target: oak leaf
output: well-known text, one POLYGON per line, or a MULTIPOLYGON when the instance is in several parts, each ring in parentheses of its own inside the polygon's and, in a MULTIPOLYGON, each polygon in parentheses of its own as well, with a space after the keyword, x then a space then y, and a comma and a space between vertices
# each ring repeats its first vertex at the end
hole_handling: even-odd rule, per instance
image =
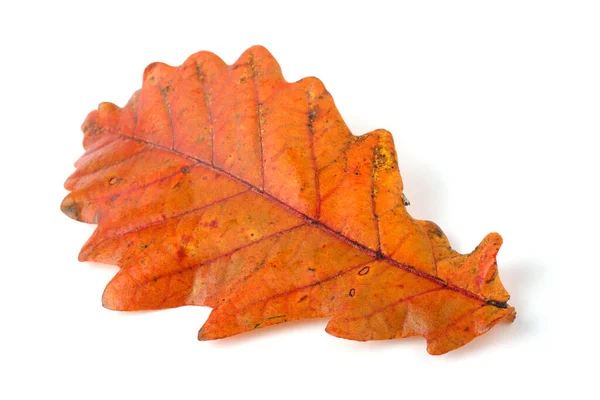
POLYGON ((78 259, 119 265, 120 270, 104 290, 103 306, 116 310, 147 310, 202 304, 214 308, 198 335, 201 340, 217 339, 291 320, 330 317, 325 331, 338 337, 356 340, 388 339, 419 335, 427 339, 427 351, 439 355, 467 343, 503 319, 512 321, 516 312, 506 304, 509 297, 498 276, 496 255, 503 239, 496 233, 489 234, 472 253, 463 255, 452 250, 445 235, 435 223, 412 219, 403 201, 403 188, 391 133, 381 129, 356 137, 346 127, 329 93, 318 79, 310 77, 291 84, 284 80, 279 65, 264 47, 251 47, 230 67, 211 52, 197 52, 176 68, 157 62, 146 67, 142 87, 123 108, 105 102, 89 114, 83 125, 85 154, 76 162, 76 170, 64 184, 71 192, 62 202, 62 212, 77 220, 99 225, 82 249, 78 259))

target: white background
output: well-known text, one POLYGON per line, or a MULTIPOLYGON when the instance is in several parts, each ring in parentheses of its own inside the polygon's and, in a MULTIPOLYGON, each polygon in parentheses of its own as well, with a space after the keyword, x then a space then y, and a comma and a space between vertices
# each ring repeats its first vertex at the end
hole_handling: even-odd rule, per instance
POLYGON ((196 1, 185 4, 174 1, 129 3, 103 0, 90 2, 3 2, 0 7, 1 79, 1 188, 0 365, 0 399, 118 399, 261 398, 338 399, 441 398, 452 399, 541 398, 551 395, 576 399, 597 398, 598 320, 598 161, 600 122, 600 4, 596 1, 466 1, 326 2, 196 1), (116 271, 115 267, 78 263, 77 253, 94 228, 62 216, 58 207, 66 192, 62 186, 82 151, 80 125, 88 112, 105 100, 122 106, 140 85, 144 66, 156 60, 179 66, 192 52, 210 49, 230 64, 253 43, 265 45, 279 61, 289 82, 314 74, 323 80, 351 129, 358 135, 380 127, 393 132, 412 215, 439 223, 459 251, 468 252, 491 230, 502 233, 505 243, 499 254, 500 273, 519 315, 513 325, 502 324, 466 346, 442 357, 427 355, 423 338, 357 344, 325 334, 325 320, 284 324, 218 342, 197 342, 196 335, 211 309, 195 307, 140 313, 119 313, 102 309, 100 299, 104 287, 116 271))

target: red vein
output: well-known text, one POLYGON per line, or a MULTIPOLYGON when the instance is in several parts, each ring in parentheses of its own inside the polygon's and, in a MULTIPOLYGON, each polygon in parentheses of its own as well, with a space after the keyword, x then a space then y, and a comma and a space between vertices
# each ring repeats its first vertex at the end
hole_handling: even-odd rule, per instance
POLYGON ((257 127, 259 142, 261 178, 262 179, 261 188, 263 191, 265 187, 265 174, 263 148, 263 144, 262 125, 261 121, 262 113, 261 109, 262 105, 259 99, 259 92, 258 87, 256 81, 256 77, 258 73, 255 67, 254 59, 254 55, 250 54, 249 66, 250 66, 252 74, 252 80, 255 96, 256 101, 257 121, 257 127))
POLYGON ((215 133, 212 114, 210 98, 208 93, 207 86, 205 80, 205 75, 197 61, 195 61, 196 69, 196 75, 201 85, 203 92, 203 96, 207 112, 209 123, 209 130, 211 141, 211 165, 214 165, 215 151, 215 133))
MULTIPOLYGON (((329 162, 325 165, 320 168, 319 171, 322 171, 326 169, 334 164, 339 161, 341 157, 345 157, 345 155, 350 148, 354 142, 354 141, 349 138, 348 139, 341 151, 341 154, 334 159, 329 162)), ((352 137, 358 137, 351 134, 349 135, 352 137)), ((344 160, 345 164, 347 163, 347 160, 344 160)))
POLYGON ((431 293, 447 289, 444 287, 439 287, 437 288, 431 289, 424 292, 419 293, 403 298, 379 308, 376 309, 367 314, 362 315, 350 318, 346 318, 342 319, 346 322, 349 322, 364 318, 369 318, 376 314, 386 310, 386 309, 394 307, 400 304, 405 302, 410 301, 415 298, 431 293))
POLYGON ((175 150, 175 133, 173 120, 172 115, 171 106, 167 96, 167 89, 162 87, 163 86, 158 85, 159 91, 163 100, 164 105, 167 111, 170 127, 172 139, 172 143, 171 148, 175 150))
MULTIPOLYGON (((242 284, 242 282, 245 282, 261 270, 262 270, 265 264, 266 264, 266 260, 269 255, 267 254, 261 261, 257 267, 244 276, 231 283, 229 286, 229 292, 233 288, 242 284)), ((293 259, 301 249, 301 246, 296 246, 296 247, 292 254, 288 255, 286 259, 293 259)), ((310 229, 307 229, 304 235, 304 239, 297 241, 300 243, 304 242, 304 240, 310 233, 310 229)), ((286 266, 293 273, 294 272, 287 264, 286 266)), ((303 223, 302 226, 306 226, 303 223)))
POLYGON ((310 284, 299 287, 294 287, 294 288, 284 292, 277 293, 269 297, 252 302, 238 309, 236 308, 234 312, 226 313, 230 315, 240 310, 243 310, 251 307, 256 304, 262 303, 266 303, 276 298, 286 296, 302 290, 312 288, 319 285, 337 278, 348 273, 352 271, 360 268, 374 261, 374 259, 362 263, 336 273, 321 280, 319 280, 310 284))
MULTIPOLYGON (((258 189, 248 182, 224 170, 197 158, 180 152, 171 147, 171 149, 143 140, 128 136, 120 135, 122 137, 153 145, 155 146, 195 161, 198 164, 204 165, 216 171, 224 174, 237 182, 245 185, 255 192, 265 197, 282 208, 299 217, 329 234, 371 256, 385 261, 398 268, 414 274, 425 279, 439 284, 448 289, 462 294, 467 297, 475 299, 479 301, 486 302, 487 301, 464 289, 443 281, 424 272, 420 271, 409 265, 402 263, 371 249, 360 243, 343 235, 327 226, 300 212, 292 208, 278 199, 264 192, 264 160, 262 152, 262 138, 260 122, 260 115, 259 116, 258 125, 258 130, 260 142, 261 162, 261 168, 263 183, 262 188, 258 189)), ((257 107, 259 105, 258 98, 258 89, 256 85, 255 77, 254 60, 251 55, 250 64, 253 74, 252 78, 256 92, 257 107)), ((169 176, 143 186, 146 187, 170 177, 169 176)), ((137 103, 134 109, 134 115, 137 107, 137 103)), ((131 190, 131 191, 140 189, 140 187, 131 190)), ((260 107, 256 109, 260 113, 260 107)))
MULTIPOLYGON (((107 195, 101 196, 96 197, 87 199, 88 202, 96 201, 101 200, 115 196, 120 196, 124 194, 131 193, 139 190, 144 189, 152 185, 159 183, 175 176, 179 174, 185 173, 180 169, 168 175, 162 177, 158 179, 147 183, 143 185, 137 186, 118 192, 107 195)), ((201 163, 196 163, 195 165, 191 165, 192 168, 201 163)))
POLYGON ((344 183, 348 176, 347 174, 344 174, 332 188, 327 192, 321 196, 321 203, 325 202, 325 201, 333 195, 344 183))
POLYGON ((315 217, 318 221, 320 219, 321 209, 321 197, 320 193, 319 172, 317 167, 317 163, 315 153, 314 136, 313 123, 316 118, 316 110, 313 106, 310 92, 308 94, 308 103, 309 107, 308 118, 308 123, 307 123, 309 134, 310 150, 314 174, 315 193, 316 199, 316 204, 315 217))
MULTIPOLYGON (((153 144, 155 147, 163 149, 188 158, 215 171, 223 174, 235 181, 246 186, 251 190, 263 196, 275 204, 298 217, 302 218, 308 223, 317 227, 323 231, 373 257, 387 262, 393 266, 405 271, 409 272, 420 277, 443 286, 449 290, 451 290, 473 299, 483 302, 488 301, 464 289, 447 282, 443 281, 438 278, 416 269, 411 266, 398 261, 382 254, 356 241, 345 236, 329 227, 323 223, 317 221, 305 214, 293 208, 276 198, 251 184, 245 180, 234 175, 216 166, 211 165, 203 160, 157 144, 153 144)), ((123 137, 145 143, 152 144, 152 143, 139 139, 125 136, 123 137)))
MULTIPOLYGON (((237 252, 266 240, 270 239, 274 237, 288 233, 291 231, 306 225, 305 223, 302 223, 262 237, 227 252, 223 253, 194 265, 176 270, 167 272, 163 274, 153 276, 151 279, 141 282, 136 283, 135 288, 138 288, 156 279, 156 280, 182 273, 186 271, 205 266, 222 258, 231 256, 237 252)), ((128 271, 128 267, 123 270, 128 271)))
POLYGON ((381 250, 381 237, 379 223, 379 218, 376 209, 376 190, 377 188, 375 184, 376 176, 376 153, 374 150, 373 154, 372 167, 373 169, 371 179, 371 203, 372 213, 374 217, 375 226, 377 238, 377 251, 380 252, 381 250))
MULTIPOLYGON (((214 119, 217 120, 224 114, 239 105, 247 103, 248 99, 244 99, 240 100, 237 100, 233 102, 223 105, 219 108, 215 108, 215 111, 219 111, 215 114, 213 114, 214 119)), ((292 114, 292 112, 305 115, 307 111, 303 110, 293 107, 278 107, 278 110, 283 111, 287 111, 292 114)), ((272 94, 268 96, 261 99, 263 104, 267 103, 274 97, 273 93, 277 93, 283 89, 280 87, 274 89, 272 94)))
POLYGON ((381 238, 379 222, 379 217, 376 211, 375 197, 372 194, 372 210, 375 222, 376 233, 377 239, 377 251, 380 252, 381 250, 381 238))
POLYGON ((121 237, 125 235, 130 233, 137 232, 147 229, 153 226, 159 225, 168 221, 171 220, 183 217, 189 214, 201 211, 207 208, 226 201, 243 194, 248 192, 250 190, 246 188, 246 190, 233 194, 199 207, 194 208, 178 214, 163 218, 163 219, 145 224, 134 228, 130 230, 118 233, 114 235, 105 237, 104 239, 95 243, 93 247, 97 247, 100 244, 106 241, 117 237, 121 237))
MULTIPOLYGON (((439 276, 438 273, 438 261, 435 256, 435 254, 433 242, 432 240, 428 239, 428 241, 430 245, 433 262, 435 269, 434 276, 439 276)), ((425 231, 425 236, 428 237, 427 231, 426 233, 425 231)), ((423 230, 424 229, 420 227, 420 229, 421 229, 423 230)), ((397 249, 394 251, 395 252, 397 249)))
POLYGON ((133 137, 137 128, 138 120, 138 112, 137 107, 138 109, 139 96, 140 98, 141 89, 137 91, 136 91, 132 97, 133 102, 132 105, 133 120, 132 133, 132 137, 133 137))
MULTIPOLYGON (((288 86, 283 85, 288 82, 283 81, 281 85, 274 89, 267 97, 263 99, 263 103, 267 103, 269 101, 288 86)), ((217 119, 224 113, 236 105, 244 103, 247 100, 238 100, 225 106, 218 113, 214 115, 214 118, 217 119)), ((214 98, 219 98, 225 91, 230 89, 226 83, 224 83, 222 88, 211 96, 214 98)), ((300 81, 293 83, 294 85, 299 83, 300 81)), ((292 110, 294 108, 288 108, 292 110)), ((287 107, 283 109, 287 109, 287 107)))

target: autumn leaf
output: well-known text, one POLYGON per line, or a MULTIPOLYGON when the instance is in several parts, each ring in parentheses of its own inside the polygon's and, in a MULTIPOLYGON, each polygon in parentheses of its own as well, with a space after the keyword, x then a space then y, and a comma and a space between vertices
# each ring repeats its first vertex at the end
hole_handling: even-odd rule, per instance
POLYGON ((64 186, 72 192, 62 202, 62 212, 77 220, 99 225, 81 251, 79 260, 116 264, 121 268, 103 292, 103 306, 116 310, 147 310, 202 304, 214 308, 198 335, 201 340, 217 339, 291 320, 328 317, 327 332, 338 337, 363 341, 420 335, 426 338, 430 354, 442 354, 467 343, 503 319, 512 320, 516 312, 506 304, 510 297, 500 282, 495 258, 503 239, 496 233, 488 234, 472 253, 463 255, 452 250, 445 235, 435 223, 412 219, 403 201, 403 188, 391 133, 381 129, 356 137, 346 127, 329 93, 317 78, 306 78, 292 84, 285 81, 275 59, 262 47, 251 47, 230 67, 211 52, 195 53, 178 68, 155 62, 145 69, 142 87, 123 108, 105 102, 89 114, 83 125, 85 154, 76 162, 76 169, 64 186))

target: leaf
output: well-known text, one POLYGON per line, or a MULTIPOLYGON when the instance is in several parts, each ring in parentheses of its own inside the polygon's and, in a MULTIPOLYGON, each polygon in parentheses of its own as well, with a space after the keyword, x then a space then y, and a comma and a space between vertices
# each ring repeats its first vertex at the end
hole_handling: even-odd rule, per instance
POLYGON ((329 93, 316 77, 287 84, 275 59, 262 47, 251 47, 230 67, 211 52, 197 52, 176 68, 160 63, 151 64, 144 72, 143 86, 123 109, 105 102, 89 114, 83 125, 85 154, 76 162, 76 169, 64 185, 72 192, 62 202, 62 212, 77 220, 99 225, 81 251, 79 260, 116 264, 121 268, 103 293, 103 306, 116 310, 144 310, 203 304, 214 308, 198 335, 201 340, 216 339, 291 320, 330 317, 326 332, 338 337, 363 341, 420 335, 426 338, 430 354, 443 354, 481 335, 502 319, 514 320, 515 310, 506 304, 509 296, 498 278, 496 255, 503 239, 496 233, 489 234, 471 254, 462 255, 451 249, 446 237, 435 223, 414 219, 407 213, 392 135, 384 129, 354 137, 342 120, 329 93))

